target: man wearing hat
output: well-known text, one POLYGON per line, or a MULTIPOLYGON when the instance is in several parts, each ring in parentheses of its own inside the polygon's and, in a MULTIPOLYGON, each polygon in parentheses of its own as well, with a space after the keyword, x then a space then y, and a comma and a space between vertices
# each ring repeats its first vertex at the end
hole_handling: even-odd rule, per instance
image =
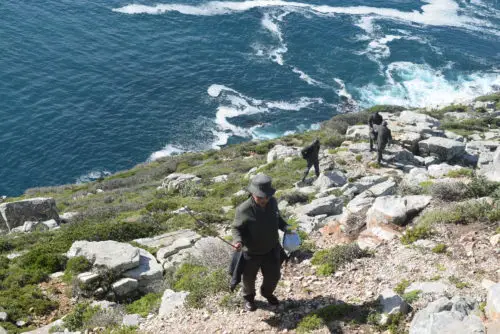
POLYGON ((245 300, 245 310, 252 311, 256 310, 255 299, 255 283, 257 274, 260 268, 263 276, 263 282, 260 290, 261 294, 272 305, 278 305, 279 301, 273 294, 279 280, 281 263, 280 258, 281 247, 279 241, 278 228, 286 233, 287 225, 280 215, 276 199, 273 197, 275 190, 272 186, 270 177, 261 173, 253 178, 248 188, 251 195, 248 199, 237 207, 232 231, 233 239, 238 250, 242 250, 245 261, 243 272, 243 296, 245 300))

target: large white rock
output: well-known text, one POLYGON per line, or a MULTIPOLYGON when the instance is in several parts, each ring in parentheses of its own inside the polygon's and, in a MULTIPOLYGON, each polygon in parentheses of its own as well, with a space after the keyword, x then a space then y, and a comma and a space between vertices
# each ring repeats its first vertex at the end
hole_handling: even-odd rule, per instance
POLYGON ((141 293, 157 292, 161 289, 162 285, 163 277, 163 267, 157 262, 155 257, 151 254, 143 249, 139 249, 140 255, 140 262, 138 267, 134 268, 123 273, 124 277, 132 278, 138 281, 139 285, 138 288, 141 293))
POLYGON ((212 178, 212 182, 215 183, 219 183, 226 182, 228 179, 228 175, 227 175, 223 174, 225 175, 220 175, 212 178))
POLYGON ((129 244, 109 240, 107 241, 94 242, 82 241, 78 241, 74 242, 67 254, 68 259, 78 256, 83 256, 92 263, 94 267, 102 267, 117 273, 122 273, 122 272, 139 266, 140 262, 140 252, 138 248, 134 247, 129 244))
POLYGON ((336 187, 343 186, 347 181, 346 177, 345 176, 342 172, 338 171, 327 171, 325 172, 320 174, 320 175, 313 183, 314 186, 319 188, 321 191, 332 187, 336 187))
POLYGON ((189 294, 189 292, 183 292, 185 291, 177 292, 172 291, 174 290, 166 289, 162 297, 161 305, 158 313, 159 317, 166 317, 168 316, 177 309, 183 307, 185 300, 189 294))
POLYGON ((346 138, 348 139, 361 140, 368 140, 369 138, 369 126, 367 125, 356 125, 348 127, 348 128, 346 132, 346 138))
POLYGON ((361 193, 365 190, 375 185, 386 181, 390 177, 383 175, 385 176, 375 175, 371 175, 369 176, 365 176, 353 182, 345 184, 341 189, 345 195, 351 198, 361 193))
POLYGON ((343 232, 347 234, 351 234, 359 232, 366 224, 366 213, 373 203, 375 199, 372 197, 362 197, 358 196, 349 202, 344 211, 340 220, 341 228, 343 232))
POLYGON ((327 197, 319 198, 314 200, 310 203, 306 205, 297 207, 295 210, 296 214, 301 214, 309 216, 316 216, 324 214, 329 215, 336 215, 342 213, 343 203, 343 199, 332 195, 327 197))
POLYGON ((389 179, 381 183, 377 184, 362 192, 359 196, 360 197, 377 197, 391 195, 395 193, 397 187, 396 183, 393 178, 389 178, 389 179))
POLYGON ((386 289, 379 295, 378 299, 382 307, 382 313, 387 314, 391 314, 400 313, 405 314, 409 312, 409 307, 407 303, 396 293, 391 289, 386 289))
POLYGON ((181 238, 176 240, 171 244, 165 247, 160 248, 157 252, 156 258, 157 256, 158 261, 162 262, 167 258, 177 253, 181 250, 184 249, 193 247, 193 243, 191 238, 181 238))
POLYGON ((456 165, 452 166, 446 163, 442 163, 440 164, 435 164, 428 167, 428 173, 431 177, 436 178, 441 178, 447 175, 449 172, 454 171, 461 170, 463 167, 456 165))
POLYGON ((485 174, 486 178, 491 181, 496 182, 500 182, 500 147, 498 147, 495 152, 491 166, 488 168, 485 174))
POLYGON ((192 244, 193 243, 202 237, 199 234, 193 231, 189 230, 180 230, 173 232, 167 233, 160 235, 154 237, 148 238, 135 239, 134 241, 144 246, 155 248, 167 247, 175 242, 175 240, 183 238, 184 239, 190 239, 192 244))
POLYGON ((287 157, 291 157, 298 156, 299 154, 299 149, 297 148, 281 145, 276 145, 268 152, 267 157, 267 163, 270 163, 276 160, 283 159, 287 157))
POLYGON ((423 123, 427 126, 439 126, 440 124, 439 120, 428 115, 424 114, 422 114, 407 110, 401 112, 399 119, 400 122, 408 124, 412 124, 416 125, 422 123, 423 123))
POLYGON ((414 168, 409 171, 409 173, 405 175, 403 179, 404 183, 414 186, 418 186, 421 183, 429 180, 429 174, 426 168, 414 168))
POLYGON ((487 317, 491 320, 500 320, 500 283, 497 283, 489 288, 488 291, 487 302, 486 309, 485 309, 487 317))
POLYGON ((432 137, 419 142, 419 150, 423 156, 434 155, 438 157, 442 161, 449 161, 460 157, 465 154, 465 145, 462 143, 451 139, 440 137, 432 137))
POLYGON ((14 227, 23 226, 25 221, 35 221, 39 222, 54 219, 59 222, 59 217, 56 206, 55 200, 52 198, 33 198, 24 200, 4 203, 0 204, 0 234, 10 232, 14 227))
POLYGON ((112 284, 112 289, 115 294, 117 298, 121 299, 130 296, 136 291, 138 287, 138 283, 137 280, 129 278, 123 278, 118 281, 112 284))
POLYGON ((367 227, 369 228, 385 224, 389 224, 404 225, 408 219, 426 207, 430 202, 432 197, 423 195, 416 195, 412 196, 407 196, 403 197, 397 196, 385 196, 376 198, 374 203, 367 213, 367 227))
POLYGON ((475 301, 465 297, 455 297, 450 300, 445 296, 431 303, 425 308, 416 313, 411 323, 410 327, 409 334, 485 334, 485 328, 480 318, 473 314, 476 307, 475 301))
POLYGON ((201 182, 201 178, 197 177, 197 176, 192 174, 172 173, 165 178, 162 183, 161 188, 171 190, 178 190, 185 184, 189 182, 190 183, 195 183, 197 184, 201 182))

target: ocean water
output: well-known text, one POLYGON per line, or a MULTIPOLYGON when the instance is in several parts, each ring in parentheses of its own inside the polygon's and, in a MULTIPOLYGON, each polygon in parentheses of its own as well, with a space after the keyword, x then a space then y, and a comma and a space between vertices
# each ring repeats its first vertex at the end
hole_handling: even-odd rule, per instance
POLYGON ((338 113, 380 104, 398 104, 408 106, 433 106, 466 99, 500 89, 500 0, 315 0, 304 2, 273 0, 236 1, 177 0, 1 0, 0 10, 0 195, 18 195, 28 188, 86 181, 173 153, 214 148, 244 140, 271 138, 316 127, 318 123, 338 113))

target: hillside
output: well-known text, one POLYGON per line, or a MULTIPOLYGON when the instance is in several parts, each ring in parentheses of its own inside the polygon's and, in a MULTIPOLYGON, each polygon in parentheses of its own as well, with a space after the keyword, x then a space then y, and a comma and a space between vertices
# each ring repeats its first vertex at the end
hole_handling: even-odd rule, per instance
POLYGON ((361 112, 339 115, 322 124, 320 129, 268 141, 243 143, 215 151, 182 154, 143 164, 92 183, 29 189, 20 198, 6 198, 0 206, 0 325, 8 333, 62 331, 86 331, 92 333, 182 333, 199 332, 220 333, 283 332, 350 333, 434 333, 438 330, 459 333, 500 333, 500 236, 500 94, 491 94, 462 105, 453 105, 437 110, 409 110, 394 106, 377 106, 361 112), (278 308, 271 308, 261 300, 257 312, 242 312, 239 293, 229 293, 227 269, 231 248, 211 236, 216 233, 231 241, 229 230, 236 206, 249 196, 244 190, 252 176, 264 172, 272 177, 282 215, 299 230, 304 241, 298 256, 284 267, 276 294, 282 302, 278 308), (392 131, 394 143, 385 150, 383 164, 376 163, 376 152, 369 152, 367 119, 375 111, 380 111, 392 131), (306 163, 299 155, 300 149, 315 138, 321 140, 320 167, 322 174, 316 179, 312 170, 306 182, 300 183, 306 163), (209 225, 210 229, 200 229, 186 210, 186 206, 209 225))

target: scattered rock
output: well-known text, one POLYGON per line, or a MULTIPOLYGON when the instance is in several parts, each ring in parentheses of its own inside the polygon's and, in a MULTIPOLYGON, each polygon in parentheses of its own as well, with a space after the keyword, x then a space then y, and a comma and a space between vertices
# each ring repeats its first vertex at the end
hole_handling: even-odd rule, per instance
POLYGON ((450 300, 445 296, 431 303, 425 308, 417 312, 411 323, 409 333, 412 334, 435 334, 439 333, 446 334, 482 334, 486 332, 480 318, 473 314, 476 305, 475 301, 465 297, 455 297, 450 300))
POLYGON ((8 316, 6 312, 0 312, 0 321, 3 322, 7 321, 8 317, 8 316))
POLYGON ((227 182, 228 178, 228 175, 218 175, 220 176, 213 177, 212 180, 213 183, 218 183, 227 182))
POLYGON ((66 212, 60 215, 60 222, 63 224, 70 224, 74 223, 80 214, 79 212, 66 212))
POLYGON ((287 157, 299 156, 299 149, 292 147, 280 145, 276 145, 268 152, 267 157, 267 163, 270 163, 276 160, 283 159, 287 157))
POLYGON ((163 295, 161 303, 160 308, 158 313, 159 317, 167 317, 178 308, 183 307, 185 300, 189 294, 189 292, 183 292, 185 291, 177 292, 172 291, 174 290, 166 289, 163 295))
POLYGON ((485 311, 487 317, 491 320, 500 320, 500 283, 498 283, 491 286, 488 291, 487 302, 486 308, 485 311))
POLYGON ((409 307, 407 303, 396 293, 391 289, 384 289, 378 298, 378 299, 382 307, 382 313, 387 314, 401 313, 405 314, 409 312, 409 307))
POLYGON ((57 212, 56 204, 54 198, 32 198, 24 200, 4 203, 0 204, 0 234, 9 232, 14 228, 22 225, 27 221, 44 221, 52 219, 59 221, 59 216, 57 212))
POLYGON ((201 182, 201 178, 197 177, 198 176, 191 174, 173 173, 169 175, 163 180, 161 187, 160 185, 161 190, 162 189, 173 190, 178 190, 185 184, 189 182, 190 183, 195 183, 197 184, 201 182))
POLYGON ((465 154, 465 145, 457 141, 451 139, 439 137, 432 137, 419 142, 419 150, 423 156, 431 155, 435 155, 442 161, 449 161, 460 157, 465 154))
POLYGON ((138 314, 127 314, 123 317, 122 324, 124 326, 135 326, 133 327, 139 326, 140 323, 142 319, 140 315, 138 314))
POLYGON ((129 244, 109 240, 107 241, 94 242, 82 241, 78 241, 74 242, 67 254, 68 259, 78 256, 83 256, 92 263, 94 267, 102 267, 117 273, 121 273, 126 270, 134 268, 138 266, 140 262, 140 253, 138 248, 134 247, 129 244))

